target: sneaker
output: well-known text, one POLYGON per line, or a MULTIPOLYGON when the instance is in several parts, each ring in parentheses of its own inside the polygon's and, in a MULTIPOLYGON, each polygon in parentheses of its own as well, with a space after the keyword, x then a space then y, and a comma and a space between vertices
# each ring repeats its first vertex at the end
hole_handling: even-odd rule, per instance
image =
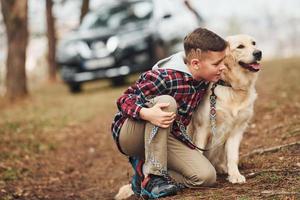
POLYGON ((175 195, 179 189, 175 183, 173 183, 164 177, 151 174, 145 178, 142 182, 142 184, 141 195, 146 198, 154 199, 167 196, 175 195))
POLYGON ((140 196, 141 192, 141 184, 144 178, 144 176, 142 170, 142 169, 144 162, 142 159, 140 159, 133 157, 129 157, 129 161, 131 164, 133 168, 134 172, 134 174, 131 181, 131 186, 134 193, 136 195, 140 196))

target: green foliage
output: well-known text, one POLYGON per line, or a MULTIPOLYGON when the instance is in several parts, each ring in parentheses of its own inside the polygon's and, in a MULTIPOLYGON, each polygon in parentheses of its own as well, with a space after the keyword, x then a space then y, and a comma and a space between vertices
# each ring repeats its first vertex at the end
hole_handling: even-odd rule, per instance
POLYGON ((10 181, 15 180, 18 178, 20 173, 19 173, 18 169, 14 168, 8 168, 7 170, 6 168, 2 174, 2 180, 6 181, 10 181))
MULTIPOLYGON (((46 85, 39 89, 31 92, 32 95, 29 100, 22 102, 17 105, 12 105, 5 103, 4 99, 0 99, 0 134, 1 138, 0 143, 1 148, 0 163, 9 160, 20 160, 27 156, 31 156, 49 151, 55 150, 58 145, 52 138, 64 128, 76 125, 93 119, 97 116, 105 114, 110 118, 116 110, 115 102, 117 97, 125 90, 125 87, 112 90, 106 81, 88 84, 85 92, 75 95, 69 94, 67 87, 62 84, 56 84, 46 85)), ((14 171, 8 171, 4 178, 8 180, 16 178, 14 171)))
POLYGON ((238 197, 237 200, 251 200, 251 198, 246 196, 241 196, 243 197, 238 197))
POLYGON ((282 177, 274 173, 263 173, 257 177, 259 179, 264 182, 266 182, 274 184, 278 183, 282 178, 282 177))

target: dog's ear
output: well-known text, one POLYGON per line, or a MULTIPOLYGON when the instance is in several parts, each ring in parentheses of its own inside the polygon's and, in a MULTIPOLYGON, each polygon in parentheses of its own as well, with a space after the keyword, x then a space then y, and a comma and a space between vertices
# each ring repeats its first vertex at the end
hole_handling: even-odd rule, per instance
POLYGON ((229 51, 226 56, 224 60, 224 63, 227 69, 230 70, 231 70, 233 66, 234 66, 236 61, 234 57, 231 53, 230 51, 229 51))

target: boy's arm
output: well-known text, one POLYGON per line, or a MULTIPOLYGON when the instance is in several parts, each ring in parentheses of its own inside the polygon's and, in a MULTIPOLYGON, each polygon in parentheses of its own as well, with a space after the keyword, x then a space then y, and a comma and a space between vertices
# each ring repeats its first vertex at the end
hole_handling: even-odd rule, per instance
POLYGON ((151 98, 160 95, 168 93, 168 86, 166 82, 167 80, 166 75, 164 75, 158 71, 148 71, 142 75, 139 81, 135 85, 131 87, 118 99, 117 104, 120 111, 125 115, 131 118, 136 119, 143 119, 151 122, 157 125, 154 115, 158 120, 161 116, 165 117, 165 114, 169 115, 171 114, 166 112, 160 111, 164 113, 158 112, 159 108, 165 107, 163 105, 159 105, 156 107, 148 108, 144 105, 147 101, 146 98, 151 96, 151 98))
POLYGON ((140 117, 145 120, 150 122, 155 125, 164 128, 168 128, 175 119, 176 118, 176 114, 173 112, 168 112, 162 111, 162 108, 168 107, 169 105, 169 103, 158 103, 153 106, 154 107, 148 108, 142 108, 140 111, 140 117))

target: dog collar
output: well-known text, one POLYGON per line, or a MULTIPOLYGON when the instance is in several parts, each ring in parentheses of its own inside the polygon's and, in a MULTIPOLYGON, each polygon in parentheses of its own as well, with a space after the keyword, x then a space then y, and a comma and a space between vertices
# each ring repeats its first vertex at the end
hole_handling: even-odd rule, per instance
POLYGON ((210 96, 210 121, 211 131, 214 137, 216 134, 216 127, 217 129, 216 124, 216 101, 217 97, 214 92, 214 90, 217 85, 217 83, 215 83, 212 85, 211 92, 212 92, 210 96))
MULTIPOLYGON (((218 81, 212 85, 211 92, 213 93, 210 96, 210 121, 211 131, 213 135, 214 136, 215 136, 217 131, 216 122, 216 101, 217 97, 214 92, 215 86, 216 88, 218 84, 219 85, 227 87, 232 87, 231 84, 228 83, 222 80, 220 80, 218 81)), ((207 151, 211 149, 203 149, 198 147, 192 143, 193 144, 193 148, 197 149, 201 151, 207 151)))
POLYGON ((214 136, 215 136, 217 131, 216 122, 216 103, 217 97, 214 91, 217 86, 219 85, 227 87, 232 87, 230 83, 226 82, 225 81, 220 79, 220 80, 213 84, 211 89, 210 102, 210 119, 211 131, 214 136))
POLYGON ((220 79, 221 80, 219 80, 215 83, 213 84, 215 85, 219 85, 227 87, 232 87, 230 83, 226 82, 225 81, 220 79))

